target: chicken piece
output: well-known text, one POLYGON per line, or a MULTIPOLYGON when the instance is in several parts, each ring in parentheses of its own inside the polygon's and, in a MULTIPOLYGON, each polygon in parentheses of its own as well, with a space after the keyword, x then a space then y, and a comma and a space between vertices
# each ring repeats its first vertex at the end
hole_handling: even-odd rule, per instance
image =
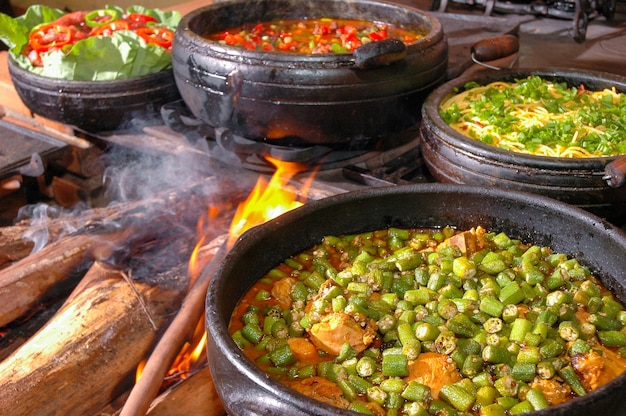
POLYGON ((626 369, 626 359, 614 350, 600 345, 596 345, 594 350, 587 353, 576 354, 571 359, 571 364, 579 377, 583 386, 587 392, 597 389, 622 374, 626 369))
POLYGON ((434 399, 438 399, 439 392, 443 386, 457 382, 462 378, 454 361, 446 355, 432 352, 426 352, 419 355, 417 359, 409 362, 409 374, 405 379, 407 382, 416 381, 422 384, 429 386, 431 390, 431 395, 434 399))
POLYGON ((454 235, 439 245, 440 248, 456 245, 461 251, 465 255, 471 254, 480 250, 485 246, 484 236, 485 230, 480 227, 462 232, 454 235))
POLYGON ((288 344, 297 361, 309 363, 313 363, 318 361, 319 357, 317 348, 307 339, 302 337, 296 337, 292 338, 288 338, 287 341, 288 344))
POLYGON ((537 377, 529 384, 533 388, 539 388, 543 393, 546 399, 551 406, 557 405, 567 401, 572 398, 570 387, 566 384, 553 379, 542 379, 537 377))
POLYGON ((350 404, 348 400, 344 398, 341 389, 336 384, 329 380, 322 377, 315 376, 294 381, 284 381, 285 385, 307 396, 328 404, 330 404, 342 408, 348 408, 350 404))
POLYGON ((327 315, 323 316, 321 321, 313 325, 310 330, 310 337, 312 342, 320 349, 332 355, 338 355, 344 343, 348 342, 356 352, 361 352, 367 348, 376 337, 375 322, 369 322, 362 326, 353 316, 343 312, 334 312, 327 315))
POLYGON ((291 297, 291 293, 293 286, 297 281, 295 278, 290 277, 286 277, 279 280, 274 283, 271 290, 271 294, 278 302, 279 306, 283 309, 287 309, 291 308, 292 299, 291 297))

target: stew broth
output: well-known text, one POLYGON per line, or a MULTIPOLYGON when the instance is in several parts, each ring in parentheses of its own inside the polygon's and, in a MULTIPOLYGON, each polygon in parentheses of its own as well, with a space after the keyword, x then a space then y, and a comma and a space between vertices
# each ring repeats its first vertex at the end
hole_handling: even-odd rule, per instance
POLYGON ((250 23, 206 36, 207 39, 219 42, 226 45, 239 47, 250 50, 288 52, 304 54, 350 53, 363 44, 390 38, 396 38, 407 44, 414 42, 424 35, 385 23, 351 19, 317 18, 319 19, 302 19, 280 20, 256 23, 250 23))

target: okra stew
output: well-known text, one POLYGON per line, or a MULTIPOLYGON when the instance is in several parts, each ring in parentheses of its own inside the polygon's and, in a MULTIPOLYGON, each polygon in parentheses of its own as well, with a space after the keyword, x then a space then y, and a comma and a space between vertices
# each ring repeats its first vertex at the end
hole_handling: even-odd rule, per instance
POLYGON ((238 347, 265 372, 296 391, 332 405, 374 415, 467 415, 490 416, 516 415, 543 409, 580 397, 612 380, 626 369, 626 309, 578 260, 544 247, 528 244, 479 227, 463 231, 447 227, 439 229, 389 229, 347 236, 328 236, 314 247, 284 260, 255 283, 239 302, 231 319, 229 331, 238 347))

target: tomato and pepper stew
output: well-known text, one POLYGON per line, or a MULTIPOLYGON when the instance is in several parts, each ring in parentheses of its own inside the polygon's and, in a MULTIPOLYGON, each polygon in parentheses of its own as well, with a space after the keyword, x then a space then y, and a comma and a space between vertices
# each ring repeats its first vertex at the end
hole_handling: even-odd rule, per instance
POLYGON ((250 23, 206 36, 210 40, 217 41, 226 45, 239 47, 250 50, 288 52, 304 54, 350 53, 363 44, 390 38, 395 38, 409 44, 419 39, 423 35, 402 28, 384 23, 352 19, 318 18, 298 19, 279 20, 256 23, 250 23))
POLYGON ((384 415, 508 416, 542 410, 584 395, 611 381, 626 369, 626 309, 578 260, 543 246, 526 244, 503 233, 490 232, 480 227, 463 232, 447 227, 439 229, 389 229, 347 236, 327 236, 316 246, 284 260, 255 283, 235 307, 229 330, 237 346, 264 371, 290 388, 323 402, 365 414, 384 415))

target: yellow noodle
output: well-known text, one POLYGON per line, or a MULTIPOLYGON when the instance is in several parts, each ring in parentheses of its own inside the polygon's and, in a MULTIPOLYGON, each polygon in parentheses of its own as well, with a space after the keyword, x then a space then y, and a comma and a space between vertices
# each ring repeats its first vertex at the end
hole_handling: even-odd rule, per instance
MULTIPOLYGON (((557 157, 589 157, 598 156, 577 145, 579 136, 591 133, 603 134, 606 130, 604 126, 576 125, 571 141, 571 146, 565 147, 557 144, 555 148, 545 145, 538 145, 534 151, 527 150, 523 144, 516 141, 520 132, 512 132, 500 135, 495 127, 478 118, 468 121, 462 118, 456 123, 452 123, 451 127, 460 133, 471 138, 490 137, 494 146, 518 152, 557 157)), ((568 108, 575 107, 575 103, 564 103, 567 110, 561 113, 551 113, 538 102, 528 102, 513 104, 508 99, 505 103, 510 109, 508 114, 519 120, 519 125, 526 129, 533 127, 544 127, 550 122, 569 120, 573 122, 576 109, 568 108)), ((486 85, 473 88, 454 95, 443 102, 441 108, 445 110, 455 105, 464 117, 472 112, 471 103, 481 99, 482 95, 489 89, 495 89, 502 90, 508 88, 513 84, 503 81, 497 81, 486 85)), ((600 100, 608 94, 612 96, 613 103, 618 103, 622 96, 614 87, 603 91, 587 92, 591 95, 592 100, 600 100)), ((559 94, 553 84, 549 82, 548 87, 549 93, 556 98, 561 98, 563 94, 559 94)))

